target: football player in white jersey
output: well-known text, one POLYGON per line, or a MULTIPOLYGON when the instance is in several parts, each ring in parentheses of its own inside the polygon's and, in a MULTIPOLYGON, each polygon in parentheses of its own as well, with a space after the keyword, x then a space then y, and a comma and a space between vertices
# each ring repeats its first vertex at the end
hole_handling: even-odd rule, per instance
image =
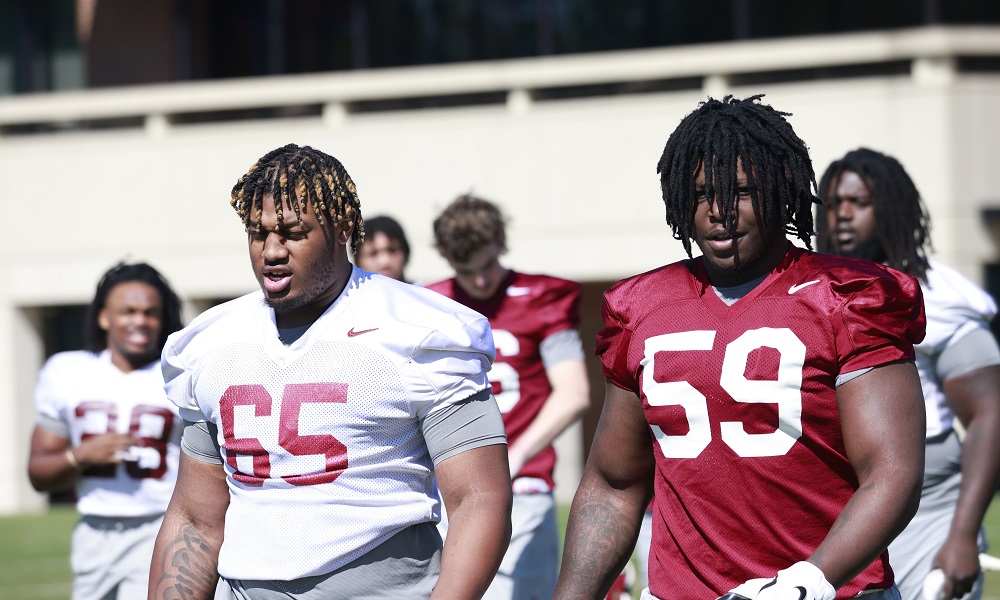
POLYGON ((881 262, 917 277, 923 289, 928 331, 923 342, 915 346, 916 362, 924 395, 927 417, 925 473, 919 510, 907 528, 889 547, 889 558, 904 600, 922 599, 925 581, 932 570, 940 569, 944 574, 943 598, 980 599, 982 583, 978 555, 986 546, 980 524, 997 487, 1000 469, 1000 350, 988 327, 998 308, 988 295, 956 271, 927 257, 930 220, 912 180, 897 159, 863 147, 847 154, 828 168, 819 186, 826 202, 818 218, 819 250, 881 262), (956 430, 960 422, 965 428, 965 439, 960 440, 956 430))
POLYGON ((297 598, 479 598, 497 570, 510 536, 511 493, 503 422, 486 375, 496 352, 486 318, 430 291, 356 268, 348 260, 347 243, 356 248, 365 231, 355 186, 340 161, 315 149, 289 144, 262 157, 233 187, 232 204, 246 227, 251 264, 261 290, 209 310, 168 340, 161 359, 167 393, 185 420, 178 483, 157 541, 151 568, 149 598, 209 598, 219 573, 241 599, 297 598), (444 547, 436 528, 441 508, 433 487, 435 477, 451 516, 451 533, 444 547))
POLYGON ((58 353, 49 359, 42 370, 36 392, 38 420, 32 436, 28 472, 32 485, 41 492, 76 488, 78 510, 83 516, 73 532, 72 557, 73 599, 134 599, 146 593, 152 546, 176 480, 181 426, 176 407, 167 400, 158 359, 168 334, 181 329, 179 299, 158 272, 147 264, 118 264, 101 278, 87 316, 85 336, 86 350, 58 353))

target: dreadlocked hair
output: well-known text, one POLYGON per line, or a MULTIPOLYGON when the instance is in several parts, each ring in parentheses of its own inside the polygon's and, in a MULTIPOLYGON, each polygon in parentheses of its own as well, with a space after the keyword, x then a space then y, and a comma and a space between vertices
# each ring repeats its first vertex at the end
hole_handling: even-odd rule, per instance
POLYGON ((231 204, 245 225, 250 226, 253 221, 259 231, 264 196, 270 194, 274 198, 276 216, 280 227, 283 222, 283 213, 286 208, 294 210, 298 224, 302 224, 302 212, 309 204, 321 225, 328 218, 333 222, 342 221, 352 228, 351 248, 354 253, 364 239, 364 222, 355 185, 343 165, 335 158, 311 147, 289 144, 265 154, 238 181, 231 191, 231 204))
POLYGON ((737 159, 741 160, 746 176, 753 209, 758 221, 766 226, 780 220, 785 232, 795 234, 810 250, 813 231, 812 204, 817 203, 815 176, 806 145, 795 133, 784 117, 789 115, 760 102, 761 94, 740 100, 728 95, 721 101, 710 98, 685 117, 669 138, 657 166, 666 213, 666 221, 671 226, 674 238, 681 241, 688 255, 692 256, 691 240, 695 237, 694 218, 696 203, 695 179, 699 168, 704 168, 706 199, 715 203, 721 215, 726 215, 726 228, 734 233, 737 223, 733 216, 739 188, 737 180, 737 159))
POLYGON ((929 268, 927 255, 932 248, 930 236, 930 217, 915 185, 899 161, 892 157, 867 148, 860 148, 846 154, 843 158, 832 163, 822 177, 819 190, 824 202, 817 208, 817 245, 820 252, 834 252, 833 241, 827 226, 827 211, 832 209, 826 203, 832 189, 836 189, 844 172, 854 172, 861 178, 868 190, 874 208, 875 220, 875 235, 885 254, 887 264, 896 269, 905 272, 926 282, 926 272, 929 268))
POLYGON ((128 264, 121 262, 109 269, 102 277, 97 286, 94 297, 87 310, 84 328, 84 348, 90 352, 99 353, 107 347, 107 332, 100 327, 99 320, 100 312, 104 309, 108 297, 113 288, 120 284, 132 282, 146 283, 156 289, 160 297, 163 312, 157 349, 161 352, 168 336, 182 328, 180 299, 163 276, 153 267, 145 263, 128 264))

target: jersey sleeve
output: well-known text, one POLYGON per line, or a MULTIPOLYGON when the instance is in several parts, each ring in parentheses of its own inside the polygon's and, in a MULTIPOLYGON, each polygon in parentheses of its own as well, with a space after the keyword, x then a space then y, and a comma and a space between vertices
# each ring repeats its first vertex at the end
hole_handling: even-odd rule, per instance
POLYGON ((49 359, 42 368, 35 391, 35 405, 38 416, 38 424, 48 431, 66 438, 70 437, 68 424, 65 417, 64 410, 65 399, 60 392, 60 365, 63 361, 61 356, 57 354, 49 359))
POLYGON ((989 324, 997 314, 997 307, 991 296, 955 270, 945 265, 932 261, 932 268, 928 270, 926 284, 922 286, 927 317, 927 334, 917 351, 931 355, 939 354, 972 332, 978 329, 989 329, 989 324))
POLYGON ((490 326, 485 317, 462 307, 462 311, 441 320, 436 328, 431 330, 414 350, 408 365, 401 371, 407 388, 410 392, 414 414, 422 419, 437 407, 464 400, 489 386, 487 374, 495 357, 495 350, 490 326))
POLYGON ((624 305, 624 299, 628 295, 623 293, 621 284, 614 286, 605 293, 601 311, 604 326, 597 334, 595 346, 595 354, 600 357, 604 376, 615 385, 639 394, 639 386, 636 374, 628 367, 628 356, 632 335, 627 318, 628 311, 624 305))
POLYGON ((584 361, 585 357, 579 332, 575 329, 567 329, 548 336, 539 344, 539 352, 544 367, 548 369, 561 362, 572 360, 584 361))
POLYGON ((1000 349, 995 338, 990 330, 985 328, 974 328, 946 347, 938 356, 934 364, 934 370, 940 381, 944 382, 951 378, 963 376, 980 369, 1000 364, 1000 349))
POLYGON ((473 449, 490 445, 507 444, 504 423, 495 399, 489 390, 482 390, 468 399, 443 407, 420 420, 421 427, 432 461, 435 465, 452 456, 473 449))
POLYGON ((202 411, 195 395, 195 380, 201 358, 208 352, 215 340, 231 340, 232 334, 224 325, 227 320, 241 321, 254 318, 252 311, 262 308, 261 292, 257 291, 213 307, 200 314, 186 327, 168 337, 161 354, 161 369, 164 382, 164 389, 169 400, 178 407, 179 415, 187 421, 199 422, 208 420, 202 411))
POLYGON ((169 336, 161 355, 161 367, 164 383, 164 389, 169 400, 177 406, 181 417, 185 420, 193 422, 207 421, 195 398, 192 377, 193 370, 190 358, 185 352, 197 331, 190 327, 169 336))
POLYGON ((184 421, 183 431, 181 441, 181 449, 189 456, 201 462, 220 465, 224 463, 218 438, 218 429, 216 425, 207 421, 197 422, 184 421))
POLYGON ((541 334, 543 339, 562 331, 578 328, 579 322, 579 306, 581 294, 581 286, 576 282, 554 278, 551 283, 540 296, 536 313, 544 325, 541 334))
POLYGON ((924 338, 926 323, 921 290, 915 278, 889 268, 883 268, 883 274, 865 277, 834 284, 833 289, 845 299, 840 309, 840 323, 835 325, 835 334, 841 373, 877 366, 900 360, 913 360, 915 356, 913 346, 924 338))

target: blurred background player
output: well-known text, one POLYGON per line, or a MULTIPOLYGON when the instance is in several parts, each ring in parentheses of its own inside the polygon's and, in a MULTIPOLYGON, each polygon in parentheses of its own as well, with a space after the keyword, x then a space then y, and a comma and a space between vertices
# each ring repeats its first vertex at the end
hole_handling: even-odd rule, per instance
POLYGON ((690 256, 692 239, 703 254, 621 281, 606 291, 597 348, 608 383, 605 403, 585 471, 572 506, 556 599, 594 598, 606 592, 630 556, 646 505, 653 494, 653 518, 647 599, 704 600, 733 591, 753 600, 831 600, 865 594, 870 600, 898 599, 884 549, 916 511, 922 468, 924 422, 913 350, 924 329, 919 285, 912 277, 873 263, 808 252, 789 243, 786 231, 808 245, 813 231, 814 176, 807 149, 780 112, 754 98, 726 99, 702 102, 670 135, 658 164, 667 222, 690 256))
POLYGON ((364 220, 365 230, 364 242, 359 245, 355 258, 358 266, 367 271, 376 272, 399 281, 410 282, 405 275, 405 268, 409 261, 410 255, 410 247, 402 227, 396 220, 388 216, 378 216, 364 220))
MULTIPOLYGON (((498 355, 488 376, 503 417, 509 443, 509 461, 514 493, 512 539, 497 576, 485 597, 493 599, 550 598, 558 568, 558 546, 553 473, 556 457, 552 441, 586 411, 589 403, 589 389, 581 341, 577 330, 580 287, 577 283, 545 275, 529 275, 504 268, 499 259, 506 250, 505 219, 496 204, 466 194, 453 201, 433 222, 436 248, 455 271, 455 277, 427 286, 489 318, 498 355)), ((452 507, 445 501, 450 516, 452 507)))
POLYGON ((495 353, 487 321, 482 316, 425 289, 367 273, 349 263, 347 249, 363 240, 364 224, 355 185, 339 160, 312 148, 290 144, 262 156, 234 186, 231 201, 246 229, 251 265, 261 290, 210 309, 169 339, 162 356, 166 391, 185 419, 178 483, 154 549, 149 598, 209 598, 220 573, 241 599, 400 598, 479 598, 492 580, 509 541, 511 492, 503 423, 485 376, 495 353), (444 547, 436 527, 440 506, 433 477, 451 513, 452 528, 444 547))
POLYGON ((179 300, 163 277, 152 266, 141 264, 120 264, 107 271, 99 282, 85 322, 85 350, 57 353, 48 360, 40 374, 36 395, 38 421, 32 436, 28 472, 32 485, 39 491, 65 490, 76 486, 77 507, 82 516, 74 531, 72 545, 73 598, 77 600, 110 599, 130 600, 145 597, 153 544, 176 481, 181 427, 176 408, 166 397, 158 361, 167 336, 181 327, 179 300))
POLYGON ((924 579, 933 568, 943 570, 945 598, 980 599, 982 584, 978 555, 986 546, 981 522, 997 487, 1000 470, 1000 351, 988 325, 997 313, 992 298, 955 270, 928 258, 930 221, 914 183, 897 159, 863 147, 830 164, 819 185, 826 204, 818 209, 818 250, 884 263, 918 278, 923 291, 928 335, 915 349, 927 415, 926 460, 919 512, 890 546, 888 554, 904 600, 921 600, 924 579), (961 442, 957 430, 961 422, 966 436, 961 442))

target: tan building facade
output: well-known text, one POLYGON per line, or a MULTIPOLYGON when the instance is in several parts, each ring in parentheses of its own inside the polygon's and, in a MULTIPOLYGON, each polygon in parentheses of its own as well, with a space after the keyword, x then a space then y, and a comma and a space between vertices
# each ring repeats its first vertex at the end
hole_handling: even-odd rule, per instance
MULTIPOLYGON (((831 160, 862 144, 897 156, 912 175, 931 211, 936 257, 984 285, 984 268, 1000 261, 1000 247, 983 215, 1000 206, 995 177, 1000 129, 1000 70, 990 70, 1000 56, 1000 27, 947 27, 463 64, 193 83, 180 83, 0 98, 0 194, 7 219, 0 267, 0 408, 7 417, 0 425, 0 514, 43 508, 45 499, 31 490, 26 477, 27 446, 34 421, 33 387, 51 341, 52 315, 62 307, 88 303, 99 275, 119 259, 146 260, 162 270, 188 304, 188 318, 207 304, 254 290, 243 231, 229 204, 229 189, 260 155, 287 142, 312 145, 340 158, 357 183, 364 215, 391 214, 405 226, 414 253, 407 273, 425 283, 448 275, 447 265, 432 248, 431 218, 456 195, 471 191, 500 203, 510 218, 508 264, 519 271, 548 273, 584 282, 584 340, 588 346, 599 324, 599 295, 610 282, 684 257, 666 224, 654 166, 675 123, 707 96, 766 94, 765 101, 792 114, 790 121, 812 150, 818 177, 831 160)), ((577 427, 562 439, 561 497, 570 498, 579 476, 585 438, 577 427)), ((591 361, 594 396, 598 403, 604 387, 595 361, 591 361)))

